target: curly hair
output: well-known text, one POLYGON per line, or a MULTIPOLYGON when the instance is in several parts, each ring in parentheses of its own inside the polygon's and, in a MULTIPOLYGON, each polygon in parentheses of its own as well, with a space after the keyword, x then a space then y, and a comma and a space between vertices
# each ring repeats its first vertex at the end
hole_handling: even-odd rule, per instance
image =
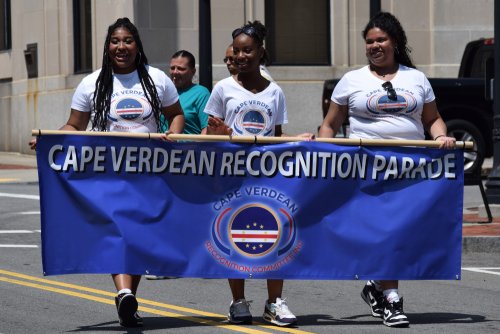
POLYGON ((394 50, 395 60, 399 63, 412 68, 416 68, 412 61, 410 56, 411 50, 407 45, 407 39, 406 34, 400 22, 393 14, 386 12, 379 12, 370 19, 362 33, 363 40, 364 38, 365 40, 369 30, 375 28, 379 28, 390 36, 394 41, 396 45, 394 50))
MULTIPOLYGON (((242 27, 235 29, 232 33, 232 37, 233 39, 242 33, 243 33, 253 38, 257 45, 263 47, 264 41, 267 35, 267 29, 260 21, 256 20, 252 22, 249 22, 242 27)), ((270 63, 270 58, 268 53, 266 49, 264 48, 263 56, 260 61, 260 65, 261 64, 268 66, 270 63)))
POLYGON ((106 131, 108 117, 110 110, 112 91, 113 93, 113 69, 109 53, 109 47, 111 36, 116 29, 121 28, 125 28, 132 34, 138 50, 135 62, 136 69, 145 95, 152 108, 158 131, 161 127, 163 122, 160 117, 161 111, 161 103, 154 83, 147 70, 148 61, 144 51, 142 43, 137 28, 127 17, 119 18, 116 22, 109 26, 103 49, 102 67, 99 75, 96 81, 94 94, 93 96, 94 116, 92 120, 92 130, 106 131))

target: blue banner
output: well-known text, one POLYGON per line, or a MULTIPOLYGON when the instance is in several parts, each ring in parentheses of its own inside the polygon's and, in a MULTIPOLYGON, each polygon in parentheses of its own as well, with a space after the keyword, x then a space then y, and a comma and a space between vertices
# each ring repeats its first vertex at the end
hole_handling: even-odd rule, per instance
POLYGON ((463 151, 407 147, 354 147, 315 142, 304 142, 267 145, 184 142, 173 143, 156 140, 98 136, 64 135, 43 135, 38 139, 37 148, 41 209, 43 270, 45 275, 80 273, 122 273, 214 278, 353 279, 455 279, 460 278, 463 198, 463 151))

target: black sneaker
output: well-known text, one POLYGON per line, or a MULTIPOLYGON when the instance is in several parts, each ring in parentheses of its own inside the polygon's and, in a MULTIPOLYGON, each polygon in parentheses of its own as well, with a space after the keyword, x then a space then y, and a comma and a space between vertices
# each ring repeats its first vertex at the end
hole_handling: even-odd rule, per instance
POLYGON ((390 303, 386 300, 384 311, 384 319, 383 323, 387 326, 392 327, 408 327, 409 323, 408 319, 403 310, 403 299, 401 298, 398 302, 394 302, 390 303))
POLYGON ((233 324, 252 324, 252 315, 249 309, 250 305, 251 304, 244 299, 240 299, 236 301, 232 301, 230 307, 228 315, 228 321, 233 324))
POLYGON ((117 308, 119 318, 119 322, 121 326, 126 327, 139 327, 143 326, 143 322, 142 318, 138 315, 137 311, 138 307, 138 303, 135 296, 130 293, 122 293, 115 297, 115 304, 117 308))
POLYGON ((361 293, 362 298, 370 307, 372 316, 374 317, 383 318, 384 314, 384 309, 385 299, 382 292, 377 290, 373 282, 369 281, 364 287, 361 293))

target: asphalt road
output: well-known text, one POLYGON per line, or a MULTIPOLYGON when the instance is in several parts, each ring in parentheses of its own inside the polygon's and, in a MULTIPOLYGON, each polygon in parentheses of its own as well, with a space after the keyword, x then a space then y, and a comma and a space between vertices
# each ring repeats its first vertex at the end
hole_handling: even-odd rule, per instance
MULTIPOLYGON (((72 275, 43 277, 42 272, 40 240, 40 219, 37 184, 0 184, 0 333, 69 333, 73 332, 98 333, 227 333, 235 332, 254 333, 384 333, 404 331, 404 333, 500 333, 500 308, 496 302, 500 299, 500 260, 497 254, 472 253, 463 255, 461 281, 402 281, 400 289, 405 299, 405 310, 411 322, 410 329, 391 329, 382 325, 380 320, 369 316, 368 307, 359 296, 364 282, 352 281, 286 281, 284 295, 288 300, 291 310, 299 317, 299 327, 286 329, 264 325, 261 316, 266 295, 265 282, 260 280, 247 281, 247 299, 253 300, 251 310, 254 316, 254 326, 231 326, 224 321, 230 303, 230 293, 226 280, 212 279, 174 279, 153 281, 143 280, 139 289, 140 312, 145 320, 145 328, 128 330, 119 326, 113 299, 114 287, 108 275, 72 275)), ((472 202, 478 200, 468 192, 476 190, 466 186, 466 197, 470 196, 472 202)))

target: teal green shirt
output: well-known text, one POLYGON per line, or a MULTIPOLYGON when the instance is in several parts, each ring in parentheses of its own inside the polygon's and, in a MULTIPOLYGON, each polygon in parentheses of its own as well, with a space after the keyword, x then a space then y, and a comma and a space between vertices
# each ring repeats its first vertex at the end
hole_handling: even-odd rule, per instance
MULTIPOLYGON (((205 106, 210 96, 209 90, 203 86, 196 84, 185 90, 178 90, 179 98, 181 106, 184 112, 185 121, 184 134, 200 134, 202 129, 208 126, 208 114, 204 113, 205 106)), ((168 131, 168 124, 162 128, 162 132, 168 131)), ((162 114, 161 117, 165 117, 162 114)))

